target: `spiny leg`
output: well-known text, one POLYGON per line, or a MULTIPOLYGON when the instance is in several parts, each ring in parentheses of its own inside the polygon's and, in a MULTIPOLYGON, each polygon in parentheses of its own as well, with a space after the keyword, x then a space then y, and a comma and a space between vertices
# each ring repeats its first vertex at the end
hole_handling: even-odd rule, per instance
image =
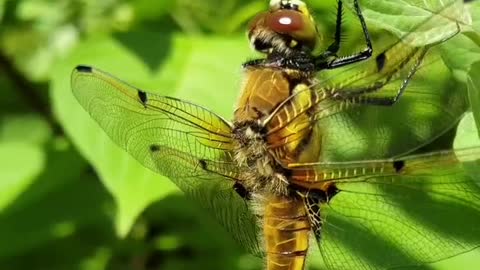
MULTIPOLYGON (((420 67, 429 49, 448 40, 460 32, 460 27, 457 22, 457 32, 446 38, 423 47, 419 47, 413 50, 409 57, 405 57, 404 61, 399 64, 396 68, 389 71, 383 79, 375 81, 373 84, 353 89, 342 89, 342 91, 333 93, 332 98, 357 104, 361 104, 385 106, 391 106, 397 102, 404 92, 413 77, 420 67), (414 63, 403 80, 393 96, 381 96, 367 95, 378 92, 392 81, 392 79, 396 77, 397 73, 407 65, 413 59, 414 63)), ((377 55, 375 59, 378 70, 382 70, 385 65, 387 50, 377 55)))
POLYGON ((330 44, 326 51, 322 54, 325 56, 335 56, 339 50, 340 48, 342 31, 342 27, 343 19, 342 20, 343 12, 343 2, 338 0, 337 4, 336 25, 334 40, 332 44, 330 44))
POLYGON ((319 56, 315 58, 315 70, 329 69, 333 69, 368 59, 372 55, 373 51, 370 35, 363 16, 357 0, 354 0, 354 8, 360 22, 364 36, 366 44, 366 48, 360 52, 350 56, 342 57, 338 57, 336 54, 340 48, 341 34, 342 19, 343 5, 341 0, 339 0, 338 3, 337 16, 336 27, 335 40, 328 48, 326 52, 319 56), (335 59, 326 61, 329 57, 331 59, 332 55, 335 59))
POLYGON ((428 47, 424 47, 414 65, 403 80, 398 90, 394 96, 387 96, 383 97, 377 96, 368 96, 368 94, 374 93, 379 91, 389 83, 390 83, 392 78, 395 74, 393 73, 389 76, 383 80, 376 81, 371 85, 366 86, 352 90, 344 89, 343 91, 334 93, 332 96, 332 98, 337 100, 346 101, 357 104, 377 105, 384 106, 390 106, 396 103, 404 92, 412 78, 419 68, 422 61, 424 57, 428 51, 428 47))

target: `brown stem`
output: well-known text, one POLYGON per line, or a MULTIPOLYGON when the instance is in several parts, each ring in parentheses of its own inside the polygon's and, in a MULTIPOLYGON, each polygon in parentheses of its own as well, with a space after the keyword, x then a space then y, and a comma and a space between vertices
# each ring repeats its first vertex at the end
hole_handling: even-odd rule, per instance
POLYGON ((61 128, 54 118, 50 110, 49 105, 44 101, 39 93, 36 89, 36 85, 31 82, 17 69, 9 58, 0 51, 0 70, 3 71, 7 78, 13 83, 15 88, 22 98, 33 110, 41 115, 45 118, 52 128, 54 134, 59 135, 64 134, 61 128))

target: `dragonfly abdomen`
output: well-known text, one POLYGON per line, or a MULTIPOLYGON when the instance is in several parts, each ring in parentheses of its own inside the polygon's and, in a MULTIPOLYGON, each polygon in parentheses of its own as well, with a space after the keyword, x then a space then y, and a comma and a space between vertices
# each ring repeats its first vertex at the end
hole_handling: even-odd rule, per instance
POLYGON ((309 238, 311 229, 306 210, 302 201, 292 197, 276 196, 268 196, 264 202, 263 230, 267 257, 267 270, 304 270, 305 262, 309 245, 309 238))

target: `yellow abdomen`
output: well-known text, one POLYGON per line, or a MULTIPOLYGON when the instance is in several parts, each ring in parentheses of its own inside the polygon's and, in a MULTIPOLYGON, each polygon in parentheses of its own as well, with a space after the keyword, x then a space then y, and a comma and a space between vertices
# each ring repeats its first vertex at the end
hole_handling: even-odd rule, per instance
POLYGON ((310 226, 306 210, 302 201, 289 197, 274 196, 270 195, 265 201, 264 210, 263 231, 267 256, 267 270, 304 270, 305 262, 309 244, 309 240, 310 226))

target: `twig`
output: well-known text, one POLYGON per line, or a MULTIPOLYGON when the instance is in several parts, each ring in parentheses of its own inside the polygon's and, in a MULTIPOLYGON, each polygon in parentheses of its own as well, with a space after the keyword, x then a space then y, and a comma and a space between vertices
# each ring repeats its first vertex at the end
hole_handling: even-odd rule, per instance
POLYGON ((50 110, 49 104, 43 101, 41 96, 36 89, 36 85, 31 82, 17 69, 9 58, 0 51, 0 70, 4 72, 8 79, 14 84, 15 88, 25 102, 35 111, 44 117, 51 127, 55 135, 62 135, 63 131, 59 125, 55 120, 50 110))

